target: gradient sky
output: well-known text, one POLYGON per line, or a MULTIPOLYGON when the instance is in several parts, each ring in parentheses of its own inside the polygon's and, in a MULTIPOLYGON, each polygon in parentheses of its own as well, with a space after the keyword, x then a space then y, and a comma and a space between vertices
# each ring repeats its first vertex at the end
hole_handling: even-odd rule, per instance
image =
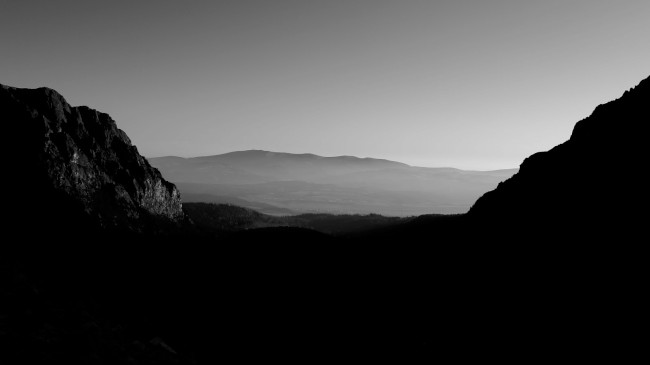
POLYGON ((527 155, 548 149, 568 139, 574 124, 591 113, 596 105, 614 99, 650 74, 650 1, 554 0, 534 1, 512 0, 445 1, 375 0, 91 1, 58 1, 0 0, 0 83, 21 87, 49 86, 62 93, 72 105, 87 105, 110 114, 146 157, 173 155, 186 157, 217 154, 238 150, 259 149, 285 152, 384 158, 421 166, 450 166, 468 169, 516 168, 527 155))

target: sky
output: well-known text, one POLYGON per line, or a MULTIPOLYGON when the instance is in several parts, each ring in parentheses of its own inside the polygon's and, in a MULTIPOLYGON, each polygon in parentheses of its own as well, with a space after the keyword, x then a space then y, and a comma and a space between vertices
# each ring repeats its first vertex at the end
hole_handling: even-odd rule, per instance
POLYGON ((0 83, 17 87, 50 87, 60 92, 72 106, 86 105, 111 115, 145 157, 174 156, 191 157, 253 149, 332 156, 346 155, 381 158, 422 166, 485 170, 517 167, 528 155, 549 149, 568 139, 575 123, 588 116, 597 105, 615 99, 650 74, 650 1, 561 0, 528 1, 520 0, 434 1, 412 0, 338 0, 128 1, 60 0, 56 1, 0 0, 0 83))

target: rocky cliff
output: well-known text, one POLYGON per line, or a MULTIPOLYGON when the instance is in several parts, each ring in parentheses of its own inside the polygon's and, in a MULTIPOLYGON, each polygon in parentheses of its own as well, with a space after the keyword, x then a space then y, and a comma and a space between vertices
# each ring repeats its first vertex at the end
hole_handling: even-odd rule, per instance
POLYGON ((109 115, 84 106, 80 107, 71 107, 60 94, 50 88, 22 89, 1 85, 0 90, 0 119, 3 125, 5 141, 3 147, 9 168, 5 180, 10 190, 10 204, 27 215, 38 215, 45 221, 73 219, 82 216, 86 224, 96 224, 105 229, 134 231, 157 230, 153 221, 160 220, 179 224, 186 219, 178 190, 142 157, 126 135, 109 115))

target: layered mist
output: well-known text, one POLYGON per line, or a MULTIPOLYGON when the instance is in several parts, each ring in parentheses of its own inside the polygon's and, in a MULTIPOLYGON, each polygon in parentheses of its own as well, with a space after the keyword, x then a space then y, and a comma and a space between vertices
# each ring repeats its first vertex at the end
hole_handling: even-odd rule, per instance
POLYGON ((516 173, 517 169, 489 171, 468 171, 451 168, 434 168, 416 167, 397 162, 387 160, 346 156, 324 157, 311 154, 294 154, 252 150, 195 158, 163 157, 149 159, 150 163, 161 171, 164 176, 178 186, 185 202, 227 203, 254 209, 267 214, 281 215, 307 213, 363 214, 372 213, 395 216, 405 216, 425 214, 449 214, 466 212, 479 197, 516 173))

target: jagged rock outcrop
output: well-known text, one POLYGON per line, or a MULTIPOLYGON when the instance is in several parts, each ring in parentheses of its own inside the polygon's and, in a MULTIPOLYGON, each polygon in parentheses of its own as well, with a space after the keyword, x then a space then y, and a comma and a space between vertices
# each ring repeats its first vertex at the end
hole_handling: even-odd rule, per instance
POLYGON ((650 118, 650 78, 646 78, 637 86, 623 94, 620 98, 597 107, 591 115, 577 123, 569 140, 546 152, 537 153, 524 160, 518 173, 478 199, 467 215, 493 231, 510 232, 518 230, 528 233, 522 239, 535 239, 536 235, 560 237, 566 231, 582 237, 619 237, 637 232, 645 225, 645 212, 647 199, 645 171, 648 159, 647 144, 647 131, 650 118))
POLYGON ((50 88, 22 89, 1 85, 0 90, 0 114, 5 142, 3 149, 8 160, 7 178, 11 194, 10 205, 15 209, 21 205, 24 214, 31 215, 35 213, 45 220, 83 217, 88 220, 83 224, 97 224, 104 229, 133 231, 137 232, 157 230, 153 221, 160 220, 179 224, 186 219, 178 190, 142 157, 126 135, 109 115, 84 106, 72 108, 60 94, 50 88))

